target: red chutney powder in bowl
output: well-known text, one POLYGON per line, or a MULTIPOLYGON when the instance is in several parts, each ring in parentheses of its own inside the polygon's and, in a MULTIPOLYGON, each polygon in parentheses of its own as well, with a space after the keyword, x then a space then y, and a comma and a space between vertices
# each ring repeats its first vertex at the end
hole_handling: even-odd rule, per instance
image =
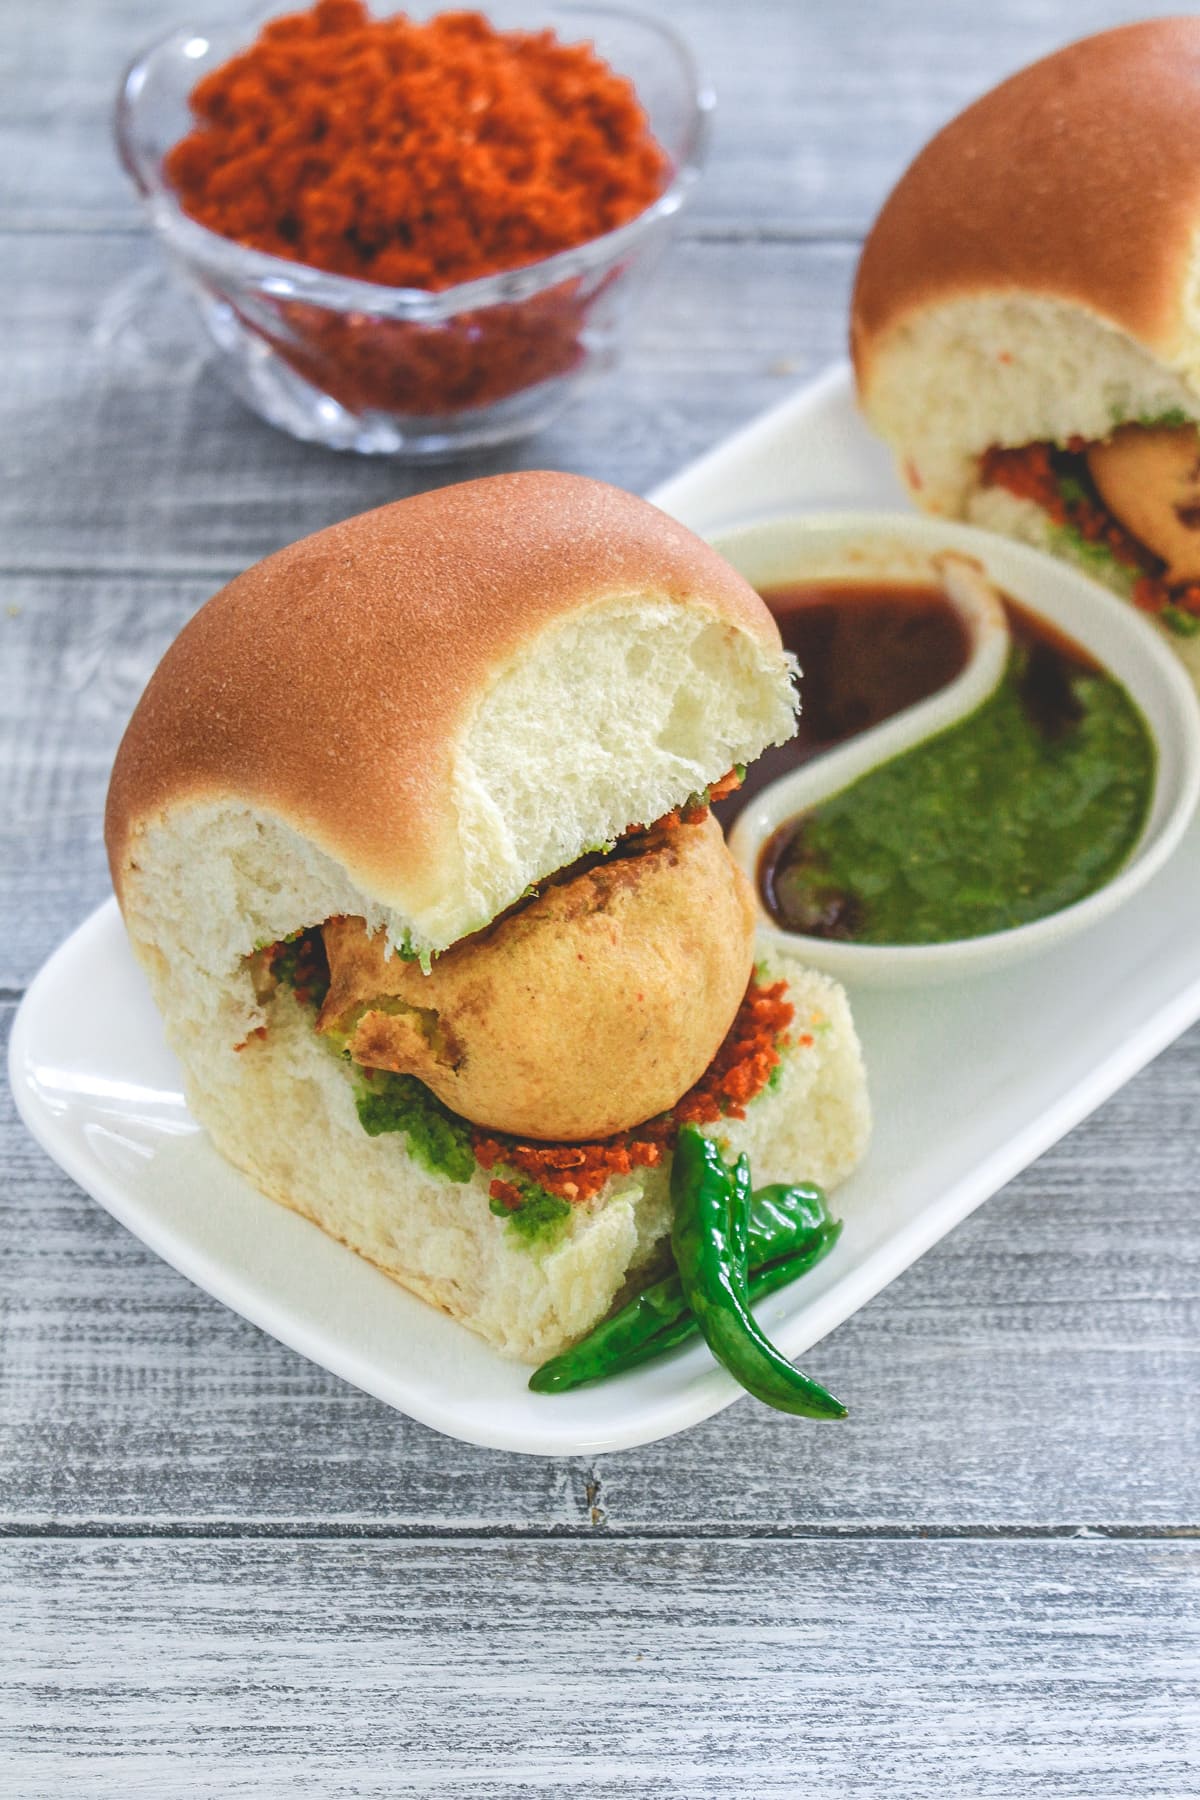
POLYGON ((614 230, 645 209, 661 190, 669 170, 629 81, 613 73, 588 44, 561 44, 553 32, 497 31, 480 13, 449 12, 423 22, 400 15, 375 20, 360 0, 318 0, 311 10, 268 21, 253 45, 198 81, 190 98, 198 126, 169 152, 165 171, 186 213, 213 231, 269 253, 362 280, 435 291, 541 259, 614 230))
POLYGON ((581 291, 581 283, 572 281, 519 302, 488 306, 458 314, 443 324, 400 321, 363 312, 340 313, 296 300, 278 303, 279 331, 260 319, 256 327, 300 375, 354 415, 377 410, 412 415, 451 415, 500 401, 548 379, 569 373, 581 363, 583 352, 580 339, 596 289, 581 291))
MULTIPOLYGON (((606 238, 654 209, 676 180, 677 163, 655 136, 631 79, 615 72, 589 42, 562 42, 552 29, 499 29, 478 12, 373 18, 361 0, 320 0, 308 10, 267 21, 255 41, 204 73, 187 96, 194 125, 160 159, 164 188, 188 219, 245 250, 356 284, 341 303, 260 279, 248 293, 223 293, 242 325, 269 343, 289 367, 348 412, 444 417, 488 406, 577 368, 589 353, 584 331, 633 259, 634 243, 580 266, 539 267, 606 238)), ((122 119, 122 149, 144 192, 148 183, 122 119)), ((127 112, 139 103, 132 75, 122 102, 127 112)), ((689 89, 697 123, 705 99, 689 89)))

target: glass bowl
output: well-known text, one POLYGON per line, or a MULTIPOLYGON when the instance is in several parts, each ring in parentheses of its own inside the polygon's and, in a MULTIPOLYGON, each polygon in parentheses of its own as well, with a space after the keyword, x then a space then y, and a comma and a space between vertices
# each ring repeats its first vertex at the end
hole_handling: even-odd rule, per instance
MULTIPOLYGON (((440 461, 528 435, 550 421, 590 372, 612 365, 626 320, 701 169, 712 102, 682 41, 663 24, 617 7, 496 0, 487 17, 501 29, 554 29, 563 40, 590 39, 600 57, 631 80, 674 175, 653 205, 617 230, 537 262, 435 292, 352 279, 244 247, 185 216, 163 175, 164 156, 193 125, 187 98, 198 79, 250 43, 278 6, 217 29, 178 28, 137 57, 124 76, 117 103, 116 134, 120 156, 219 356, 217 365, 234 392, 260 416, 296 437, 332 448, 440 461)), ((409 16, 426 17, 442 8, 418 4, 404 7, 409 16)))

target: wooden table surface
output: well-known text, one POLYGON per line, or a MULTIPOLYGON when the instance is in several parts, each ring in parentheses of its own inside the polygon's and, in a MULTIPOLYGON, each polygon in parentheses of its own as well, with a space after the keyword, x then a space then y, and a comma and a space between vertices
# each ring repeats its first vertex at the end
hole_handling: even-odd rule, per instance
MULTIPOLYGON (((0 1444, 0 1791, 16 1796, 513 1794, 830 1796, 1190 1796, 1200 1794, 1200 1389, 1197 1355, 1200 1030, 1193 1032, 813 1353, 810 1366, 853 1404, 845 1428, 806 1427, 744 1401, 689 1434, 627 1454, 560 1463, 473 1450, 407 1421, 305 1362, 199 1293, 138 1244, 46 1160, 0 1098, 3 1195, 0 1444)), ((6 1022, 42 958, 107 892, 100 819, 108 765, 126 716, 169 637, 223 579, 266 551, 320 525, 443 478, 294 445, 238 408, 196 348, 110 149, 109 105, 124 60, 179 13, 178 0, 5 0, 0 21, 0 1003, 6 1022)), ((662 280, 638 320, 626 362, 534 443, 463 467, 565 466, 643 491, 840 353, 857 244, 888 184, 935 125, 999 76, 1060 41, 1143 8, 1030 0, 801 4, 799 0, 649 0, 690 37, 722 95, 711 166, 662 280)))

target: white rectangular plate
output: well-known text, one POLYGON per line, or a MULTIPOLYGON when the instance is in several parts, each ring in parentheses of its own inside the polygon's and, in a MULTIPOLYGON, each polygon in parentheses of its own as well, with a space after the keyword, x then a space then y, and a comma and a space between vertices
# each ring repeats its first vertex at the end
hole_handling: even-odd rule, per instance
MULTIPOLYGON (((19 1108, 31 1131, 65 1171, 151 1248, 201 1287, 293 1348, 409 1415, 458 1438, 510 1450, 553 1455, 592 1454, 660 1439, 722 1409, 741 1392, 699 1344, 609 1383, 557 1398, 531 1395, 525 1369, 506 1361, 304 1221, 262 1197, 218 1157, 183 1105, 179 1070, 163 1041, 157 1016, 111 900, 81 927, 38 974, 17 1014, 9 1069, 19 1108)), ((1195 928, 1200 822, 1162 873, 1124 909, 1064 947, 1000 974, 925 992, 850 992, 871 1081, 877 1132, 867 1160, 836 1197, 846 1227, 836 1250, 811 1276, 763 1304, 764 1323, 790 1357, 808 1350, 1103 1100, 1200 1015, 1200 935, 1195 928)), ((778 509, 904 505, 886 455, 858 421, 847 372, 839 368, 772 411, 659 490, 654 499, 701 532, 778 509)), ((820 1354, 805 1364, 820 1378, 820 1354)))

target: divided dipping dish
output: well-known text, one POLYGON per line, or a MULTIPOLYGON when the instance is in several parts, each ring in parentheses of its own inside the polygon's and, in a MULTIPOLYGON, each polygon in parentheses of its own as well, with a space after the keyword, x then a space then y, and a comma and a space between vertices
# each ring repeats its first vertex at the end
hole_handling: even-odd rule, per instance
POLYGON ((886 512, 767 516, 716 535, 716 548, 763 593, 804 586, 922 585, 943 587, 962 619, 967 651, 962 670, 935 692, 773 780, 747 800, 730 831, 731 849, 755 884, 763 930, 802 951, 809 962, 847 981, 888 986, 924 984, 992 970, 1052 947, 1111 913, 1154 876, 1178 844, 1200 798, 1200 701, 1173 652, 1134 610, 1074 570, 1027 547, 966 526, 886 512), (783 827, 868 774, 973 715, 995 689, 1008 660, 1009 640, 1005 609, 976 579, 957 582, 945 572, 966 566, 1052 635, 1068 640, 1119 683, 1142 716, 1153 744, 1153 766, 1146 815, 1132 848, 1115 873, 1083 898, 1030 921, 979 935, 912 944, 867 943, 782 928, 764 904, 759 875, 764 852, 783 827))

